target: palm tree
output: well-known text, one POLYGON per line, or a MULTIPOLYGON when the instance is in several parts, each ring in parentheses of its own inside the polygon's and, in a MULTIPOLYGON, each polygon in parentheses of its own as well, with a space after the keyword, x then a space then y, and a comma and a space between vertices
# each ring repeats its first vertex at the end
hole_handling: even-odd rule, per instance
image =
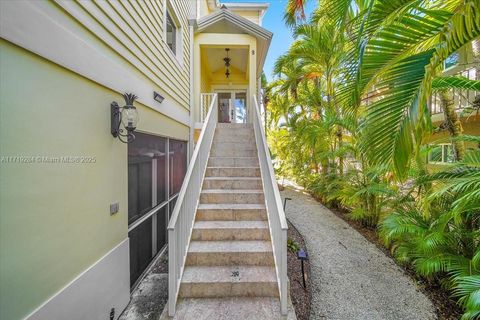
MULTIPOLYGON (((463 132, 463 128, 459 116, 456 112, 451 89, 468 90, 480 91, 480 81, 470 80, 464 77, 457 76, 452 76, 448 77, 436 77, 432 82, 432 89, 440 93, 441 106, 443 110, 445 118, 445 126, 452 138, 456 157, 457 160, 462 160, 465 153, 465 144, 463 140, 458 138, 463 132)), ((472 102, 472 107, 475 108, 475 101, 472 102)))
POLYGON ((305 0, 290 0, 285 17, 297 39, 287 53, 279 59, 276 70, 278 78, 273 86, 271 115, 274 120, 281 114, 285 121, 274 121, 270 141, 278 153, 278 160, 285 163, 286 173, 294 176, 326 203, 344 206, 351 210, 351 216, 372 227, 380 223, 380 232, 399 260, 413 265, 418 273, 426 277, 441 277, 444 284, 451 290, 465 310, 464 319, 480 318, 480 211, 479 150, 465 150, 465 139, 480 144, 479 138, 462 136, 462 125, 453 105, 450 93, 451 88, 480 90, 480 82, 458 77, 440 77, 444 60, 453 53, 480 36, 480 0, 323 0, 308 22, 304 12, 305 0), (458 162, 446 171, 429 175, 426 164, 426 146, 422 144, 433 131, 427 101, 434 90, 441 94, 446 121, 458 162), (337 167, 347 152, 354 159, 345 175, 337 167))
POLYGON ((353 48, 349 56, 350 60, 347 64, 347 88, 341 96, 342 102, 351 108, 360 108, 359 98, 375 88, 381 92, 381 98, 371 103, 367 109, 365 128, 368 132, 369 138, 363 147, 363 151, 372 163, 393 163, 396 172, 399 177, 404 177, 416 145, 421 144, 423 135, 430 130, 430 118, 426 106, 426 102, 432 91, 431 86, 435 74, 449 55, 480 35, 480 0, 464 1, 382 1, 369 1, 367 9, 360 13, 354 22, 357 33, 357 46, 353 48))

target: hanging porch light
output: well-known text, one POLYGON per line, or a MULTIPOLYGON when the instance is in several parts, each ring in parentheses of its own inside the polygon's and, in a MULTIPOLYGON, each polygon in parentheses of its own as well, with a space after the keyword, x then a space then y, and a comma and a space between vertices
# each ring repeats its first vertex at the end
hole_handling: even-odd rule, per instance
POLYGON ((225 48, 226 53, 226 57, 223 59, 225 64, 226 69, 225 74, 226 78, 229 78, 230 74, 230 70, 229 70, 231 59, 229 58, 229 54, 230 48, 225 48))

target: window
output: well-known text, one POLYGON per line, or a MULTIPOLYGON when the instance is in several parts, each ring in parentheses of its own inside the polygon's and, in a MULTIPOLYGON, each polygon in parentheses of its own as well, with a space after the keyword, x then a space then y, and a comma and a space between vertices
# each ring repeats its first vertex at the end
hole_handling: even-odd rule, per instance
POLYGON ((453 146, 452 144, 440 144, 438 145, 433 145, 428 155, 428 162, 431 163, 451 163, 455 162, 455 155, 454 151, 453 146))
POLYGON ((169 218, 174 208, 178 194, 186 172, 187 154, 187 142, 181 141, 136 132, 136 139, 128 147, 128 215, 130 246, 130 283, 132 288, 154 258, 167 245, 167 227, 169 218))
POLYGON ((444 69, 448 69, 458 64, 459 62, 459 53, 457 52, 455 52, 445 59, 444 64, 444 69))
POLYGON ((167 44, 174 54, 178 53, 177 52, 177 33, 178 29, 172 18, 172 16, 169 10, 167 10, 166 17, 166 40, 167 44))

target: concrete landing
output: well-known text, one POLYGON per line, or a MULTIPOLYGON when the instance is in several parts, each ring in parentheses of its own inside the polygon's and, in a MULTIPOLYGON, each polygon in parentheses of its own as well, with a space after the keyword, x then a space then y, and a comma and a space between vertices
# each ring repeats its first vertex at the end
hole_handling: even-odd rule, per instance
POLYGON ((197 299, 195 298, 180 299, 177 303, 177 310, 174 318, 168 317, 167 308, 163 310, 160 320, 252 320, 275 320, 279 319, 286 320, 296 320, 296 316, 290 301, 289 300, 288 315, 284 317, 279 316, 280 312, 280 307, 278 298, 257 297, 253 298, 247 298, 234 297, 228 298, 197 299))

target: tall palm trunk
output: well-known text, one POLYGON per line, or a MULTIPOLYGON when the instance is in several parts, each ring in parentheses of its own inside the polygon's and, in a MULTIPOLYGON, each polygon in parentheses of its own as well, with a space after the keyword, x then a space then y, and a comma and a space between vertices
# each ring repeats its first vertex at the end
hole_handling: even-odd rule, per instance
MULTIPOLYGON (((337 134, 339 149, 342 148, 343 144, 343 135, 342 128, 339 126, 337 129, 337 134)), ((341 156, 339 156, 339 172, 341 176, 343 176, 344 170, 344 158, 341 156)))
MULTIPOLYGON (((447 122, 447 128, 452 138, 457 137, 463 133, 463 128, 460 119, 456 113, 455 108, 452 92, 449 90, 441 90, 440 93, 441 105, 444 113, 446 124, 447 122)), ((465 143, 462 141, 454 140, 453 144, 455 151, 455 157, 457 161, 462 159, 465 153, 465 143)))
MULTIPOLYGON (((335 100, 334 86, 333 79, 333 68, 327 65, 326 71, 327 93, 327 100, 329 108, 333 108, 338 116, 340 116, 340 109, 335 100)), ((343 132, 341 126, 337 125, 335 135, 338 142, 338 147, 336 144, 334 151, 338 149, 342 148, 343 142, 343 132)), ((339 174, 343 176, 343 172, 344 160, 342 156, 338 156, 338 166, 339 174)))

